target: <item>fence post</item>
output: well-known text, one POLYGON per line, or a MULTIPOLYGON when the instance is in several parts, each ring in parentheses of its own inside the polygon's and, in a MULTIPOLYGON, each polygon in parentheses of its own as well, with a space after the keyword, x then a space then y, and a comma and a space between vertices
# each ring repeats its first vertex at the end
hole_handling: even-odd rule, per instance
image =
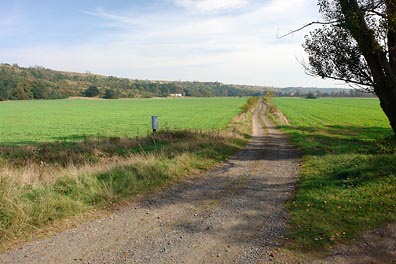
POLYGON ((158 116, 153 115, 151 118, 152 118, 152 128, 153 132, 156 132, 158 128, 158 116))

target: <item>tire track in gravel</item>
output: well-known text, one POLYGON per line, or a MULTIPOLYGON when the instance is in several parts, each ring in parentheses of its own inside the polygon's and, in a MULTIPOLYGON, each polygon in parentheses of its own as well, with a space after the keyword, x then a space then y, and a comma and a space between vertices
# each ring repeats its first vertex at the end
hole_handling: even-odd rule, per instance
POLYGON ((289 145, 285 136, 265 117, 266 106, 260 102, 260 106, 253 115, 253 128, 251 140, 245 148, 227 161, 205 173, 189 177, 185 180, 146 198, 139 202, 133 202, 108 216, 88 222, 45 239, 31 242, 16 250, 0 255, 0 263, 254 263, 258 261, 263 264, 272 260, 272 252, 279 246, 286 231, 285 226, 287 215, 283 205, 294 188, 299 168, 297 154, 289 145))

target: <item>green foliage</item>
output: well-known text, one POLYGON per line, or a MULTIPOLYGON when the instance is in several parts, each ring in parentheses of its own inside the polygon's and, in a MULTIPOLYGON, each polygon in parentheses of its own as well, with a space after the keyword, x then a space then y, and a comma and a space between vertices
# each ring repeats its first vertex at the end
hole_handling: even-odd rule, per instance
POLYGON ((248 112, 248 111, 253 109, 257 104, 259 100, 259 97, 249 97, 246 104, 243 107, 243 112, 248 112))
POLYGON ((33 93, 33 99, 58 99, 73 96, 81 96, 89 86, 96 86, 99 90, 104 91, 103 98, 107 99, 128 98, 137 98, 166 97, 172 94, 179 93, 186 97, 214 97, 261 96, 269 92, 272 96, 286 96, 305 97, 310 91, 321 97, 327 97, 331 96, 340 97, 364 97, 373 95, 366 93, 362 93, 352 89, 334 88, 308 88, 296 87, 278 88, 258 86, 225 84, 217 82, 194 82, 133 80, 124 78, 119 78, 112 76, 104 76, 87 73, 76 73, 55 71, 41 67, 22 68, 16 65, 0 64, 0 101, 9 100, 32 99, 30 92, 33 93), (24 82, 28 82, 28 91, 21 91, 15 96, 15 90, 18 84, 24 82))
POLYGON ((387 222, 396 220, 396 206, 394 202, 396 198, 396 155, 394 151, 395 145, 394 137, 388 137, 393 133, 387 121, 380 108, 376 99, 323 99, 311 100, 279 98, 274 98, 274 102, 288 117, 290 125, 281 127, 291 136, 292 142, 300 149, 303 155, 303 163, 296 193, 293 201, 289 205, 291 212, 291 229, 289 235, 292 241, 291 246, 304 250, 321 249, 354 238, 369 229, 380 226, 387 222))
POLYGON ((322 15, 323 20, 322 27, 316 28, 306 38, 304 48, 308 55, 309 66, 305 66, 305 71, 310 75, 344 81, 353 85, 357 88, 374 94, 379 97, 381 107, 388 119, 395 135, 396 135, 396 84, 395 80, 396 72, 394 65, 396 60, 396 55, 392 44, 396 36, 396 10, 394 1, 340 0, 318 0, 319 11, 322 15))
POLYGON ((159 116, 159 129, 211 129, 224 128, 241 109, 247 99, 241 98, 179 98, 174 99, 104 100, 86 100, 82 99, 46 101, 23 101, 1 102, 0 115, 0 145, 24 145, 39 142, 59 141, 66 142, 82 140, 87 137, 132 137, 145 135, 151 131, 151 117, 154 113, 159 116))
POLYGON ((115 90, 110 89, 106 89, 103 97, 105 99, 118 99, 119 97, 119 95, 117 91, 115 90))
POLYGON ((92 85, 88 87, 83 93, 84 96, 89 97, 94 97, 98 96, 100 92, 98 88, 96 86, 92 85))
POLYGON ((47 70, 39 68, 29 68, 27 69, 21 68, 16 65, 0 64, 0 101, 11 100, 45 99, 58 99, 65 98, 70 95, 76 95, 76 93, 66 89, 58 87, 57 83, 47 78, 42 74, 38 74, 38 72, 47 71, 47 70))
POLYGON ((112 76, 104 76, 88 73, 87 74, 55 71, 36 66, 37 67, 24 68, 17 65, 0 64, 0 101, 9 100, 44 99, 56 99, 83 95, 89 97, 94 97, 100 95, 96 89, 91 91, 89 87, 96 87, 100 90, 106 90, 104 99, 129 98, 166 97, 172 94, 179 93, 188 96, 198 97, 229 96, 239 96, 260 95, 263 91, 263 87, 242 85, 229 85, 216 82, 194 82, 134 80, 123 78, 119 78, 112 76))
POLYGON ((317 97, 314 93, 310 92, 309 92, 305 98, 308 99, 317 99, 317 97))

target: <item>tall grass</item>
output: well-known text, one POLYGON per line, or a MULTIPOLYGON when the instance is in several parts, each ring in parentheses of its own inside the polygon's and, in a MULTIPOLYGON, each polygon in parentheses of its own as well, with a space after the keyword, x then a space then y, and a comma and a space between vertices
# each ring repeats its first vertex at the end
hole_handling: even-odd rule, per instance
MULTIPOLYGON (((0 244, 4 244, 14 239, 31 233, 46 226, 56 220, 65 218, 97 208, 103 208, 181 177, 210 167, 233 154, 246 143, 250 128, 251 112, 247 111, 237 115, 225 130, 169 130, 157 132, 146 137, 134 138, 86 138, 81 142, 58 142, 37 144, 30 146, 1 147, 0 164, 0 244)), ((250 103, 249 110, 256 106, 250 103)))

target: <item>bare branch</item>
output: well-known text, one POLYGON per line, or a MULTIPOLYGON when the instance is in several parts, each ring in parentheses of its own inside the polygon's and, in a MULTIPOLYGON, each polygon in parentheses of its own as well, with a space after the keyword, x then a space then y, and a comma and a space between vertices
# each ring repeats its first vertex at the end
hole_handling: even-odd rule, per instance
POLYGON ((335 20, 337 21, 320 22, 322 21, 315 21, 308 23, 297 29, 293 30, 292 30, 288 33, 279 36, 279 32, 277 32, 277 39, 280 39, 285 37, 302 30, 308 27, 315 25, 323 25, 336 24, 340 22, 340 20, 335 20))

